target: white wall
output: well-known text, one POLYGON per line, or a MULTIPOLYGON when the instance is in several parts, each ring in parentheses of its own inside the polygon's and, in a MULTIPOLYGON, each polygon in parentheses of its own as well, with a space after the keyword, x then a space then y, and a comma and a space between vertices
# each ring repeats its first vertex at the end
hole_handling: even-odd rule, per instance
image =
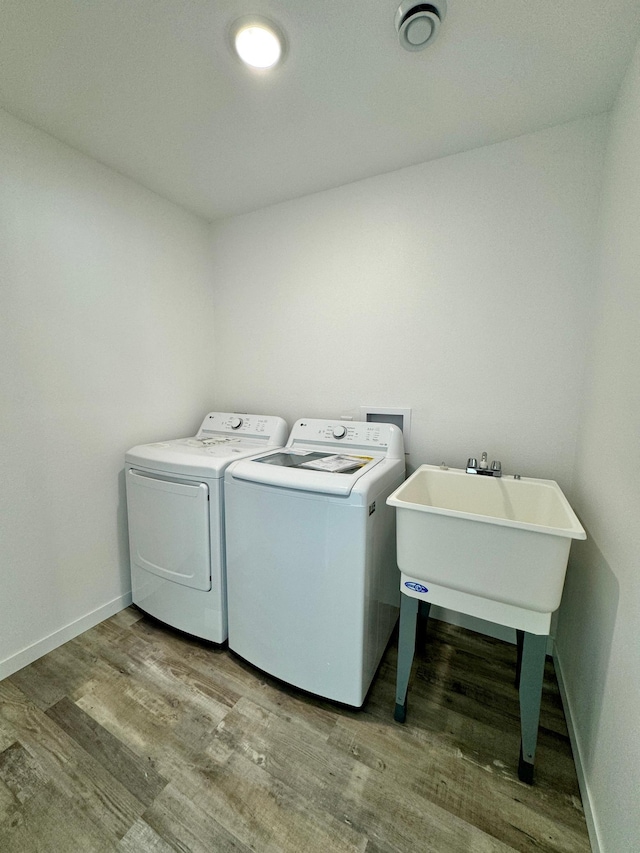
POLYGON ((607 118, 600 116, 320 193, 219 223, 213 230, 217 391, 217 404, 275 411, 291 421, 304 416, 336 417, 365 404, 413 407, 411 465, 432 462, 459 466, 485 449, 510 472, 551 477, 570 487, 593 282, 593 247, 607 118))
POLYGON ((579 765, 593 810, 591 817, 603 853, 625 853, 640 850, 640 568, 640 249, 640 46, 627 73, 614 113, 606 161, 601 233, 602 255, 597 301, 597 317, 589 369, 587 373, 576 469, 574 502, 588 531, 589 540, 573 550, 558 627, 557 657, 578 747, 579 765))
POLYGON ((130 588, 122 472, 124 451, 133 444, 193 432, 213 400, 213 342, 207 224, 193 216, 0 111, 0 482, 0 678, 125 605, 130 588))
POLYGON ((218 224, 211 233, 201 221, 0 111, 0 350, 2 487, 0 493, 0 678, 123 605, 129 589, 122 469, 123 451, 134 443, 193 432, 206 408, 266 411, 288 418, 354 413, 361 404, 412 406, 414 414, 411 465, 445 460, 454 466, 485 449, 509 471, 558 479, 580 511, 591 537, 573 560, 560 626, 559 655, 584 771, 604 851, 624 851, 639 832, 632 796, 638 764, 637 729, 639 602, 634 560, 638 511, 638 256, 635 247, 640 193, 638 57, 618 106, 609 158, 598 316, 593 318, 596 221, 608 117, 589 119, 304 198, 218 224), (581 407, 585 356, 594 321, 596 330, 584 411, 581 407), (212 319, 209 248, 213 253, 215 324, 212 319), (575 484, 573 465, 579 426, 581 431, 575 484), (612 486, 601 473, 613 469, 612 486))

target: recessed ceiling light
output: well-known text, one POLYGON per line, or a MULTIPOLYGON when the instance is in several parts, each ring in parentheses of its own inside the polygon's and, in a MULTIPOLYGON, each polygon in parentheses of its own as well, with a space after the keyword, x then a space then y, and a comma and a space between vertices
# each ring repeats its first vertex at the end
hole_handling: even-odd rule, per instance
POLYGON ((263 18, 255 17, 240 18, 231 27, 231 37, 233 48, 240 59, 246 64, 253 68, 260 69, 271 69, 283 58, 285 42, 282 33, 273 23, 263 18))

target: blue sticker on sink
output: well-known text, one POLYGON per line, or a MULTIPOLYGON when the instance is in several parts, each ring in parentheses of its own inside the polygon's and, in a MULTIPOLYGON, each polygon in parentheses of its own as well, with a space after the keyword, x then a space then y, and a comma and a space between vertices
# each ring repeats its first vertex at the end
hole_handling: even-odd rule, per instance
POLYGON ((428 588, 419 583, 415 582, 405 582, 405 586, 413 591, 420 593, 428 593, 428 588))

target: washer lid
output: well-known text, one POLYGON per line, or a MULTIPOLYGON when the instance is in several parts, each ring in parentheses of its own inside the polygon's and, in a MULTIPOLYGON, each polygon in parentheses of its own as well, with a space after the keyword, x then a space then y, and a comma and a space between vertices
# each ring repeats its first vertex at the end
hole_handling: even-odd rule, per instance
POLYGON ((309 463, 321 462, 324 458, 329 465, 334 455, 322 452, 313 452, 293 454, 288 446, 282 450, 240 461, 230 472, 232 478, 266 485, 328 495, 349 496, 357 482, 384 459, 380 456, 363 461, 355 470, 340 471, 320 470, 308 466, 309 463))
POLYGON ((344 422, 322 419, 299 419, 293 427, 286 445, 281 451, 273 451, 252 460, 242 461, 232 467, 229 476, 236 479, 285 488, 328 495, 350 496, 355 487, 366 489, 371 481, 367 475, 380 463, 385 463, 371 475, 377 479, 385 477, 384 468, 404 468, 404 450, 401 430, 396 425, 348 421, 344 422), (348 459, 357 460, 350 464, 348 459))

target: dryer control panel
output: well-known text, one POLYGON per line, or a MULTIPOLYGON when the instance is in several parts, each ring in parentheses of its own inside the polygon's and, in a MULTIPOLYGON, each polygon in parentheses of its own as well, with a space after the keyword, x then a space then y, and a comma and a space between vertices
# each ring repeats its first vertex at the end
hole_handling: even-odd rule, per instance
POLYGON ((210 412, 205 417, 195 438, 202 440, 219 436, 235 436, 262 440, 270 444, 283 445, 287 440, 287 427, 285 422, 281 417, 239 413, 210 412))
POLYGON ((293 426, 287 446, 302 448, 311 445, 319 448, 347 450, 363 450, 378 451, 392 458, 404 458, 404 452, 402 432, 397 426, 390 424, 317 419, 301 419, 293 426))

